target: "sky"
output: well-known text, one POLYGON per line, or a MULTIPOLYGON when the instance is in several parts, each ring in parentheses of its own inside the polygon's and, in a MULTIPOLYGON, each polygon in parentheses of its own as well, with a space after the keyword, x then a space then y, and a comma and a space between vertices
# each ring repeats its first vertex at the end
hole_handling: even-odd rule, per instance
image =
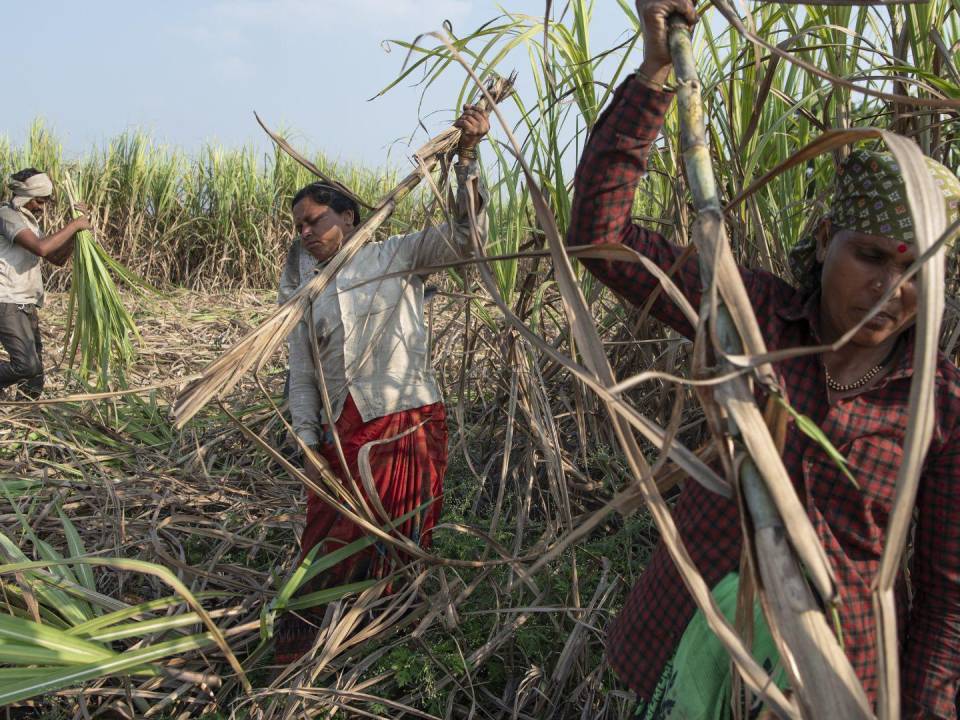
MULTIPOLYGON (((34 118, 43 118, 63 144, 67 155, 73 158, 127 130, 143 129, 157 142, 193 152, 210 142, 232 147, 250 143, 266 152, 270 143, 254 120, 253 109, 272 127, 286 129, 297 147, 344 161, 370 165, 401 165, 411 149, 407 141, 421 120, 434 133, 453 119, 449 110, 466 75, 458 68, 421 100, 422 88, 414 86, 412 77, 379 99, 369 101, 399 74, 407 51, 385 41, 412 40, 421 33, 439 30, 447 19, 460 36, 501 14, 501 9, 542 16, 546 0, 505 0, 500 6, 490 0, 172 0, 163 3, 138 0, 48 0, 41 4, 0 1, 4 11, 6 90, 0 134, 15 144, 22 143, 34 118)), ((606 49, 629 37, 629 22, 615 0, 596 0, 591 41, 594 49, 606 49)), ((421 131, 414 143, 427 138, 421 131)))

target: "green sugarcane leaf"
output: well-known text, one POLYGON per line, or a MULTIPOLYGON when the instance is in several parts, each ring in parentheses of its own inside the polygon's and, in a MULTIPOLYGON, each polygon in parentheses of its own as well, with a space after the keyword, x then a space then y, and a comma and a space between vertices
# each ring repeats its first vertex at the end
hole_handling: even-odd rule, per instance
POLYGON ((356 540, 341 548, 328 554, 317 560, 316 556, 322 547, 322 542, 315 545, 287 581, 280 589, 273 603, 273 607, 278 611, 284 610, 295 592, 305 583, 314 577, 356 553, 374 544, 377 540, 376 536, 368 535, 356 540))
POLYGON ((9 679, 0 676, 0 705, 5 705, 72 686, 101 677, 126 675, 143 669, 146 664, 171 656, 212 646, 215 642, 208 632, 125 652, 103 660, 76 667, 49 669, 38 668, 34 676, 9 679))
POLYGON ((11 642, 0 638, 0 663, 15 665, 45 665, 64 666, 85 664, 90 662, 91 658, 85 654, 79 655, 66 648, 54 649, 38 645, 11 642))
MULTIPOLYGON (((24 514, 16 509, 17 516, 24 528, 24 532, 42 557, 52 563, 51 573, 67 585, 79 585, 80 583, 70 567, 63 562, 64 558, 48 543, 37 537, 24 514)), ((90 605, 81 599, 62 593, 63 599, 55 608, 73 624, 86 621, 94 614, 90 605)), ((50 581, 41 575, 37 575, 38 579, 46 583, 50 581)))
MULTIPOLYGON (((212 637, 234 670, 238 674, 246 689, 251 688, 243 669, 221 631, 194 595, 180 579, 164 566, 140 560, 125 558, 109 558, 90 557, 67 561, 73 563, 85 563, 141 573, 154 576, 160 579, 181 595, 192 609, 200 616, 212 637)), ((20 562, 0 565, 0 574, 39 569, 49 564, 45 562, 20 562)))
MULTIPOLYGON (((85 547, 79 534, 72 522, 59 509, 59 513, 64 530, 69 549, 72 557, 77 558, 87 555, 85 547)), ((84 564, 79 564, 76 569, 76 574, 82 585, 91 591, 96 592, 96 582, 91 566, 84 564)))
POLYGON ((190 612, 167 617, 155 618, 129 623, 121 623, 83 636, 90 640, 102 643, 115 641, 132 637, 161 634, 171 630, 187 626, 202 624, 202 620, 197 613, 190 612))
POLYGON ((56 576, 66 583, 80 584, 77 578, 69 567, 63 564, 64 557, 48 543, 36 537, 36 536, 28 526, 27 533, 42 558, 57 564, 52 565, 51 572, 56 576))
MULTIPOLYGON (((314 546, 301 564, 279 591, 277 596, 272 604, 275 610, 283 610, 292 596, 303 584, 354 554, 372 545, 379 540, 375 535, 366 535, 324 556, 318 560, 314 559, 321 545, 314 546)), ((423 510, 432 503, 426 502, 381 528, 385 531, 402 524, 423 510)))
MULTIPOLYGON (((68 329, 65 353, 72 368, 79 359, 79 371, 85 377, 96 372, 98 390, 107 387, 113 377, 124 385, 124 368, 133 360, 135 353, 131 338, 139 341, 140 335, 132 318, 123 305, 111 274, 122 267, 106 253, 89 231, 81 231, 77 236, 75 245, 73 279, 68 329)), ((71 177, 67 175, 64 182, 69 200, 75 206, 77 193, 71 177)), ((131 281, 134 275, 125 269, 118 275, 131 281)), ((147 285, 141 282, 137 290, 141 290, 147 285)))
MULTIPOLYGON (((30 583, 30 588, 36 595, 40 597, 45 605, 61 614, 71 625, 84 622, 89 619, 89 615, 85 615, 72 600, 69 595, 58 588, 51 586, 46 578, 35 572, 24 572, 24 578, 30 583)), ((1 531, 0 534, 0 546, 12 560, 26 563, 30 562, 15 543, 1 531)), ((38 566, 43 564, 37 562, 38 566)))
POLYGON ((360 592, 376 584, 379 580, 367 580, 352 583, 307 594, 289 601, 285 609, 293 610, 310 608, 332 602, 354 593, 360 592))
MULTIPOLYGON (((27 619, 0 614, 0 641, 8 645, 22 645, 28 647, 44 648, 62 655, 62 662, 87 662, 100 660, 114 656, 114 652, 100 645, 69 634, 61 630, 49 627, 27 619)), ((6 659, 1 662, 11 662, 6 659)))
MULTIPOLYGON (((27 605, 24 589, 18 585, 0 580, 0 592, 4 593, 7 600, 7 612, 12 616, 34 619, 33 614, 25 609, 27 605), (11 598, 20 598, 24 607, 18 607, 9 603, 11 598)), ((66 631, 73 626, 50 609, 45 601, 39 603, 38 611, 42 624, 66 631)), ((31 588, 31 592, 42 601, 42 596, 31 588)), ((33 585, 33 580, 26 584, 33 585)))
MULTIPOLYGON (((72 627, 66 632, 81 636, 88 636, 101 630, 134 617, 184 604, 183 598, 176 596, 169 596, 164 598, 148 601, 103 615, 93 619, 83 624, 72 627)), ((202 600, 228 597, 227 593, 211 591, 196 594, 197 600, 202 600)))
POLYGON ((815 422, 807 416, 797 411, 781 396, 777 396, 778 401, 794 419, 798 428, 806 435, 823 448, 823 449, 855 487, 860 491, 860 486, 848 468, 846 459, 836 448, 815 422))

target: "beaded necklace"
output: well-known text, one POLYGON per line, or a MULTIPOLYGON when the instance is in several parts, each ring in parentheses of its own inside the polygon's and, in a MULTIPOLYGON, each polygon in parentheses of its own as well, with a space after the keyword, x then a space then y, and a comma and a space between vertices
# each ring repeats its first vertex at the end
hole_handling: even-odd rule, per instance
POLYGON ((838 392, 846 392, 858 389, 865 385, 883 369, 884 364, 880 363, 868 371, 860 378, 852 383, 844 384, 840 384, 833 378, 828 370, 824 368, 828 387, 832 390, 838 392))
POLYGON ((900 346, 900 339, 898 339, 889 353, 881 362, 869 370, 860 378, 852 383, 844 384, 840 384, 830 373, 824 363, 824 368, 827 384, 829 389, 835 392, 847 392, 861 388, 870 382, 895 356, 900 346))

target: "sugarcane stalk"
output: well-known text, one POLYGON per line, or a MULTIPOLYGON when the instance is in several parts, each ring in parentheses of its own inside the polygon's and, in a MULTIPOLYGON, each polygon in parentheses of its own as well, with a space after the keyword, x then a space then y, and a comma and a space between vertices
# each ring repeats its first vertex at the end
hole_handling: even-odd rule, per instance
MULTIPOLYGON (((728 434, 743 457, 738 469, 742 504, 752 524, 752 566, 759 575, 764 613, 805 717, 873 718, 867 698, 804 577, 798 555, 824 601, 833 600, 836 590, 827 560, 783 465, 746 379, 738 377, 716 387, 715 398, 728 414, 728 434)), ((706 138, 700 87, 689 30, 684 20, 676 16, 670 22, 669 43, 677 80, 682 152, 689 184, 699 216, 693 239, 698 248, 702 282, 705 288, 716 288, 717 294, 704 292, 700 316, 709 320, 722 374, 733 367, 725 356, 766 353, 765 345, 727 241, 706 138)), ((756 370, 761 381, 773 377, 770 366, 761 366, 756 370)))

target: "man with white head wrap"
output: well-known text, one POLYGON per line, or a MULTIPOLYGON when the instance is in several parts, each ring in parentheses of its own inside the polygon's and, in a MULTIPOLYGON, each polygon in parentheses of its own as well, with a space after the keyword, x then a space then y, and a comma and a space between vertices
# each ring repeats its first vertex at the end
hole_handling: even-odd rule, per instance
POLYGON ((23 393, 30 397, 38 397, 43 387, 42 343, 39 330, 38 309, 42 305, 44 296, 40 264, 41 258, 62 266, 71 256, 75 233, 91 227, 86 215, 75 219, 56 232, 45 236, 41 233, 39 220, 51 198, 54 186, 47 175, 33 168, 27 168, 11 176, 7 184, 13 197, 0 205, 0 343, 7 352, 8 359, 0 362, 0 392, 12 385, 18 385, 23 393))

